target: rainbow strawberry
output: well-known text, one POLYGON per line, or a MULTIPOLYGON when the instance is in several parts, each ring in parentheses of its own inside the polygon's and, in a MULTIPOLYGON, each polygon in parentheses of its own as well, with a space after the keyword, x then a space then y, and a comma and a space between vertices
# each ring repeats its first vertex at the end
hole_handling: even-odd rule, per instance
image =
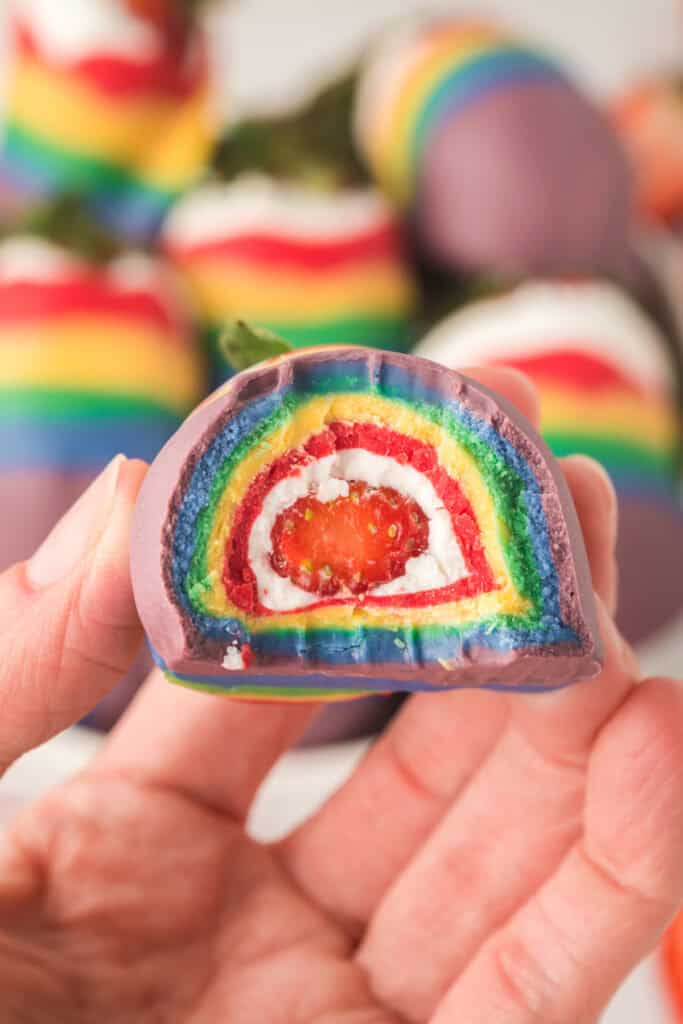
POLYGON ((0 210, 9 213, 67 191, 84 197, 101 221, 124 236, 138 240, 152 238, 168 206, 202 174, 213 136, 208 59, 202 29, 181 0, 156 0, 153 4, 114 0, 64 0, 56 17, 52 0, 14 0, 11 7, 11 41, 5 133, 0 158, 0 210))

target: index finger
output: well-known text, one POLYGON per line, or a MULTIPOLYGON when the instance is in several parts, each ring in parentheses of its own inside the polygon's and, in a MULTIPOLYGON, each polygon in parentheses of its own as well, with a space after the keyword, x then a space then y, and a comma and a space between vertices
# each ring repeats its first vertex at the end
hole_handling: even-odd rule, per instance
POLYGON ((147 467, 144 463, 127 460, 117 457, 64 517, 29 562, 14 566, 0 576, 0 774, 18 757, 80 719, 116 684, 133 663, 142 641, 142 628, 135 609, 129 572, 129 538, 133 507, 147 467))

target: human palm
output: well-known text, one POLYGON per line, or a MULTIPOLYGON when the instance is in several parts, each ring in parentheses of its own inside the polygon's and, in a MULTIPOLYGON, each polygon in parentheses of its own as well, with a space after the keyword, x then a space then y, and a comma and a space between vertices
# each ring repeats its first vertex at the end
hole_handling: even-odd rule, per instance
MULTIPOLYGON (((3 934, 0 973, 4 1020, 54 1024, 84 1022, 139 1024, 182 1021, 267 1021, 272 1024, 344 1019, 365 1021, 350 1012, 373 1006, 361 968, 353 965, 350 935, 301 893, 272 854, 249 839, 231 816, 164 786, 134 782, 112 775, 93 775, 67 785, 30 812, 15 833, 12 861, 6 860, 2 904, 3 934)), ((385 1019, 367 1014, 367 1021, 385 1019)))
MULTIPOLYGON (((564 464, 586 535, 608 654, 600 679, 561 693, 530 697, 467 691, 412 697, 345 784, 310 820, 278 844, 262 845, 249 838, 243 827, 256 791, 276 760, 299 737, 315 710, 310 706, 248 705, 186 692, 153 677, 88 770, 22 813, 0 845, 0 1021, 10 1024, 157 1024, 423 1024, 590 1024, 631 966, 652 947, 683 895, 683 696, 670 680, 638 681, 637 667, 608 617, 614 594, 614 508, 608 484, 585 459, 564 464)), ((5 764, 81 714, 107 690, 132 657, 140 635, 125 565, 131 508, 144 468, 128 463, 90 494, 87 530, 81 507, 78 534, 86 539, 82 556, 57 579, 43 566, 16 567, 0 580, 0 636, 4 657, 0 671, 0 761, 5 764)), ((500 373, 484 378, 532 413, 530 396, 519 378, 500 373)))

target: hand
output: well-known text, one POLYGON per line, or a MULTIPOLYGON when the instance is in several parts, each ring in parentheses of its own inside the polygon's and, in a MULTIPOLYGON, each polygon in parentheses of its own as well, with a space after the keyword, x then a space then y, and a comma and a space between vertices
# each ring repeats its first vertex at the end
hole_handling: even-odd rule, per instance
MULTIPOLYGON (((205 697, 152 678, 89 769, 24 812, 2 839, 0 850, 0 1020, 5 1024, 366 1024, 589 1024, 633 965, 652 948, 683 895, 683 694, 672 681, 639 679, 637 665, 613 626, 615 500, 604 474, 586 459, 572 458, 563 464, 584 526, 608 658, 600 679, 559 693, 529 697, 470 691, 413 697, 347 782, 311 820, 281 843, 268 847, 248 839, 243 824, 259 784, 281 753, 297 739, 315 710, 312 706, 252 705, 205 697)), ((4 765, 78 718, 102 696, 131 662, 141 638, 126 566, 131 511, 145 466, 120 460, 106 472, 32 561, 9 571, 0 581, 0 760, 4 765)), ((534 416, 534 397, 523 377, 502 370, 478 375, 534 416)))

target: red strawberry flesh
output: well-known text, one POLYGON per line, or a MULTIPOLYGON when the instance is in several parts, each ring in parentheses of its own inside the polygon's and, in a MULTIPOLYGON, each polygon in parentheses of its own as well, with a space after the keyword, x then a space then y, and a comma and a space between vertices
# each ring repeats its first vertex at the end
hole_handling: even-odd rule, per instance
POLYGON ((314 492, 300 499, 278 516, 272 531, 272 565, 278 573, 306 591, 325 596, 349 594, 358 595, 403 575, 407 561, 422 554, 427 547, 429 527, 427 517, 415 501, 388 487, 375 488, 361 482, 349 482, 349 496, 342 496, 328 502, 321 502, 314 492))

